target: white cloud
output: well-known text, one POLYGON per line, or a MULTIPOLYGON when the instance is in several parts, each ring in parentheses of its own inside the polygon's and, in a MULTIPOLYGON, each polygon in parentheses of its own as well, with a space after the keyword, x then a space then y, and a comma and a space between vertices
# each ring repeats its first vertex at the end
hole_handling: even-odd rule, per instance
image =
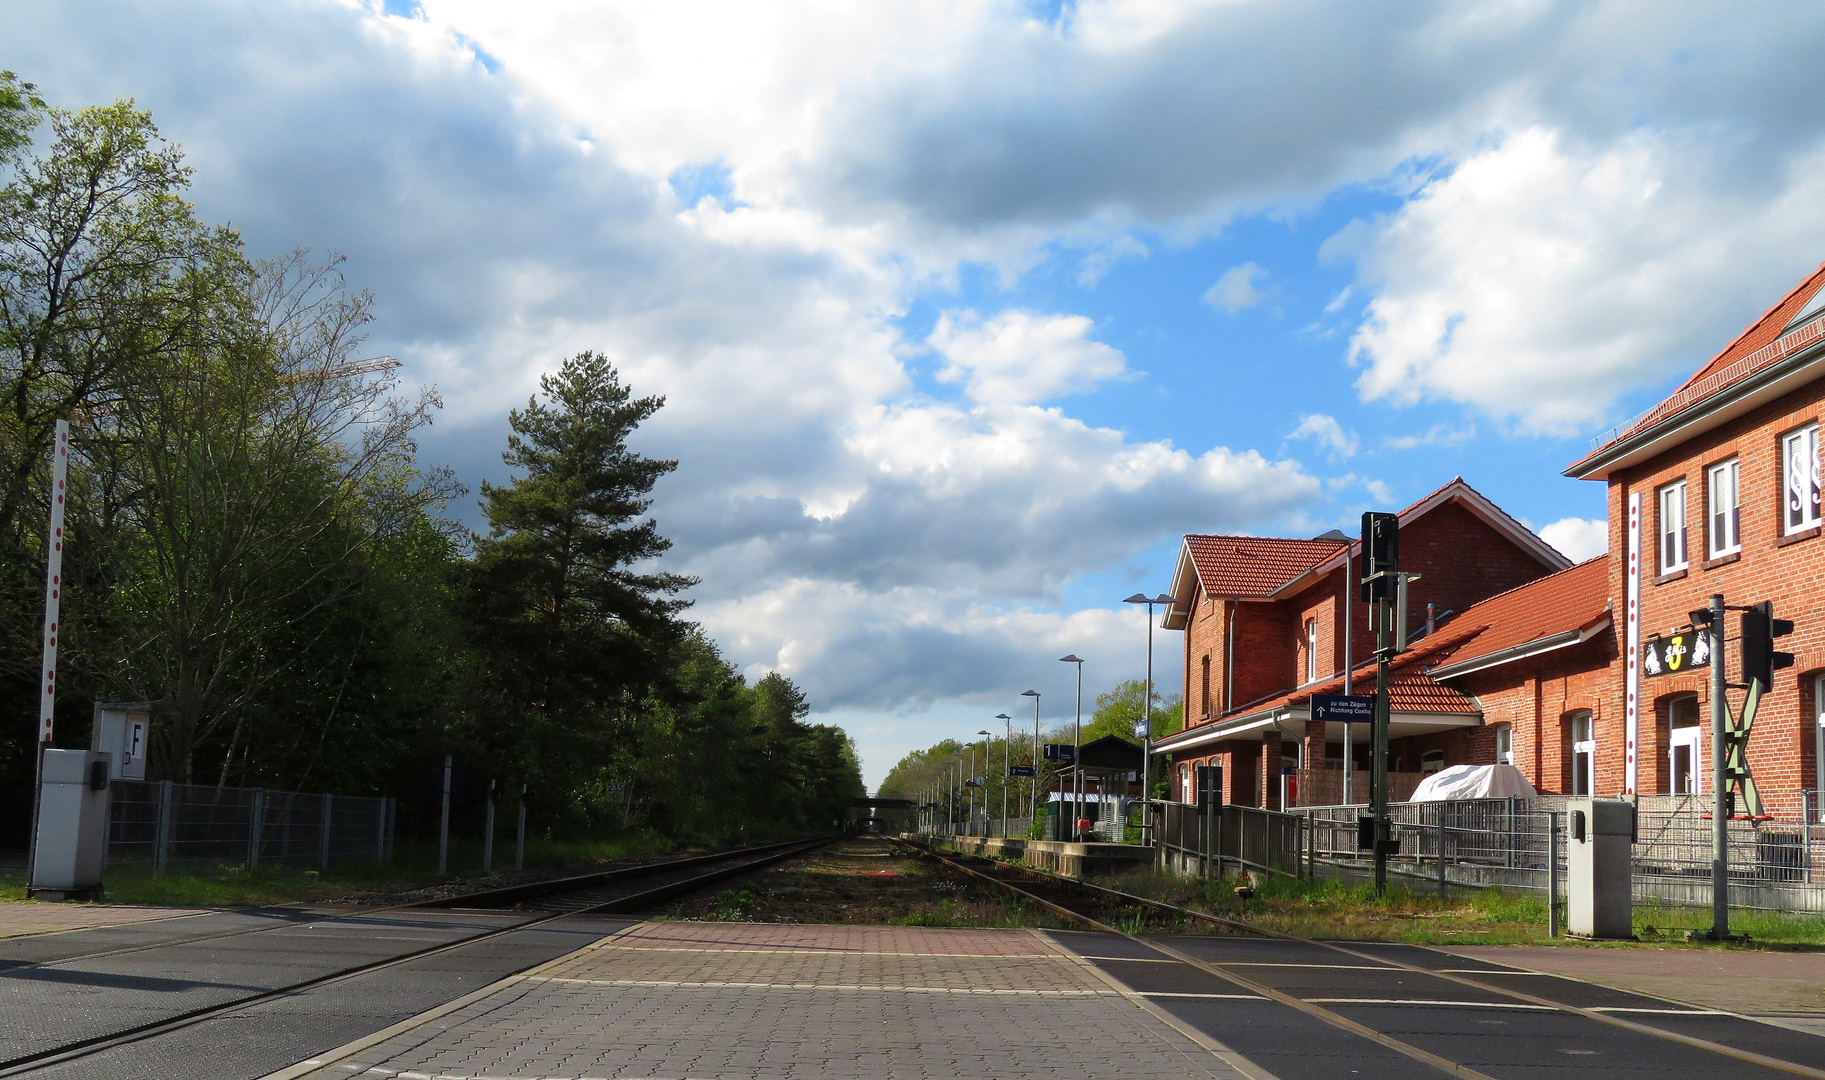
POLYGON ((1608 546, 1608 525, 1606 520, 1569 517, 1551 523, 1537 531, 1541 538, 1575 562, 1581 562, 1604 553, 1608 546))
POLYGON ((1123 235, 1095 250, 1081 261, 1077 278, 1078 284, 1087 288, 1097 285, 1117 261, 1130 258, 1145 258, 1149 253, 1148 247, 1130 235, 1123 235))
POLYGON ((1724 148, 1691 134, 1641 131, 1603 147, 1576 144, 1556 130, 1531 126, 1474 155, 1388 217, 1340 235, 1336 247, 1356 251, 1362 275, 1377 288, 1350 352, 1364 368, 1357 385, 1364 399, 1404 404, 1440 399, 1459 402, 1532 431, 1567 434, 1605 419, 1622 392, 1677 372, 1694 370, 1730 337, 1739 312, 1760 310, 1816 262, 1825 225, 1825 141, 1815 139, 1761 185, 1746 188, 1724 148))
POLYGON ((1423 433, 1403 436, 1392 436, 1384 438, 1384 445, 1391 449, 1411 449, 1436 446, 1443 447, 1456 446, 1468 441, 1476 436, 1476 427, 1472 425, 1456 425, 1441 423, 1433 425, 1423 433))
POLYGON ((1203 302, 1228 313, 1233 314, 1260 303, 1266 296, 1255 283, 1266 278, 1267 272, 1252 261, 1229 268, 1205 292, 1202 297, 1203 302))
POLYGON ((1095 325, 1087 316, 1049 315, 1020 310, 1006 310, 984 321, 974 311, 944 312, 926 341, 949 362, 936 376, 941 382, 964 383, 967 393, 977 401, 992 404, 1025 404, 1087 390, 1099 383, 1122 375, 1126 369, 1122 352, 1087 337, 1095 325))
POLYGON ((1291 439, 1310 439, 1316 444, 1327 449, 1333 460, 1347 459, 1357 453, 1360 443, 1359 437, 1353 432, 1346 431, 1335 417, 1324 414, 1308 414, 1302 418, 1299 424, 1287 437, 1291 439))

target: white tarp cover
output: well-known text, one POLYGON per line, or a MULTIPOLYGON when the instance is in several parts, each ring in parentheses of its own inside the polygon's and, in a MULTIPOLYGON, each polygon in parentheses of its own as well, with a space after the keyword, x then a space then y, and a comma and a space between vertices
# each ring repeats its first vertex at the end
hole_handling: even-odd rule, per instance
POLYGON ((1510 764, 1462 765, 1450 767, 1431 775, 1421 782, 1409 799, 1414 802, 1517 797, 1532 798, 1538 793, 1521 771, 1510 764))

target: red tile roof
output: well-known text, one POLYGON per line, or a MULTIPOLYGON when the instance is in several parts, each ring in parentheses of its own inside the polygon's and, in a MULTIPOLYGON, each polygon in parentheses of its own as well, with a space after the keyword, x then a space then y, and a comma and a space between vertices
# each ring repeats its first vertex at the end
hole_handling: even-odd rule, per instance
POLYGON ((1455 665, 1540 639, 1589 627, 1603 618, 1609 605, 1608 555, 1597 557, 1477 603, 1451 620, 1450 628, 1482 628, 1442 661, 1455 665))
POLYGON ((1285 582, 1326 559, 1343 547, 1347 541, 1331 539, 1309 540, 1194 534, 1185 536, 1185 543, 1207 595, 1245 599, 1263 599, 1285 582))
POLYGON ((1814 321, 1783 338, 1782 331, 1803 306, 1825 285, 1825 263, 1821 265, 1785 297, 1769 309, 1665 400, 1627 426, 1616 438, 1625 438, 1719 393, 1825 336, 1825 322, 1814 321))
MULTIPOLYGON (((1459 629, 1455 619, 1451 631, 1440 630, 1427 639, 1412 643, 1407 651, 1395 657, 1390 667, 1390 703, 1392 711, 1466 714, 1473 715, 1481 712, 1469 697, 1432 679, 1424 670, 1438 659, 1475 637, 1484 627, 1467 625, 1459 629)), ((1208 722, 1215 723, 1280 707, 1308 705, 1312 694, 1342 693, 1343 678, 1339 675, 1286 693, 1246 704, 1208 722)), ((1376 662, 1369 660, 1357 668, 1351 689, 1357 693, 1373 692, 1376 662)))

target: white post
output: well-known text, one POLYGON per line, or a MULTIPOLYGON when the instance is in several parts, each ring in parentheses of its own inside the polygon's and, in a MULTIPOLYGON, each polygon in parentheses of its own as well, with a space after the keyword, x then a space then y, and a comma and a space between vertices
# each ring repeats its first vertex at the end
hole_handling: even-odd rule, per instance
POLYGON ((69 428, 67 420, 56 420, 54 424, 54 440, 47 540, 47 558, 38 740, 34 748, 34 777, 27 875, 36 877, 35 860, 44 749, 50 746, 53 736, 58 628, 60 614, 61 574, 67 479, 69 428))
POLYGON ((438 873, 440 877, 445 876, 447 869, 452 770, 453 766, 453 755, 446 753, 444 762, 442 792, 438 873))
POLYGON ((525 802, 526 786, 523 784, 518 809, 518 819, 516 839, 516 856, 515 867, 517 871, 524 868, 524 860, 526 821, 526 806, 525 802))
POLYGON ((486 815, 483 860, 484 864, 483 869, 484 873, 490 873, 492 869, 492 852, 494 837, 494 782, 491 780, 486 802, 486 815))

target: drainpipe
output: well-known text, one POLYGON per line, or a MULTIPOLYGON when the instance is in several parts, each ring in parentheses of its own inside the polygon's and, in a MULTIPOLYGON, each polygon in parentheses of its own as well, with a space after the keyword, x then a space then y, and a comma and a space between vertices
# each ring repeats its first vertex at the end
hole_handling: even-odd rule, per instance
POLYGON ((1229 616, 1226 622, 1226 648, 1224 685, 1225 715, 1233 709, 1233 689, 1235 626, 1236 617, 1239 612, 1239 600, 1231 599, 1229 616))

